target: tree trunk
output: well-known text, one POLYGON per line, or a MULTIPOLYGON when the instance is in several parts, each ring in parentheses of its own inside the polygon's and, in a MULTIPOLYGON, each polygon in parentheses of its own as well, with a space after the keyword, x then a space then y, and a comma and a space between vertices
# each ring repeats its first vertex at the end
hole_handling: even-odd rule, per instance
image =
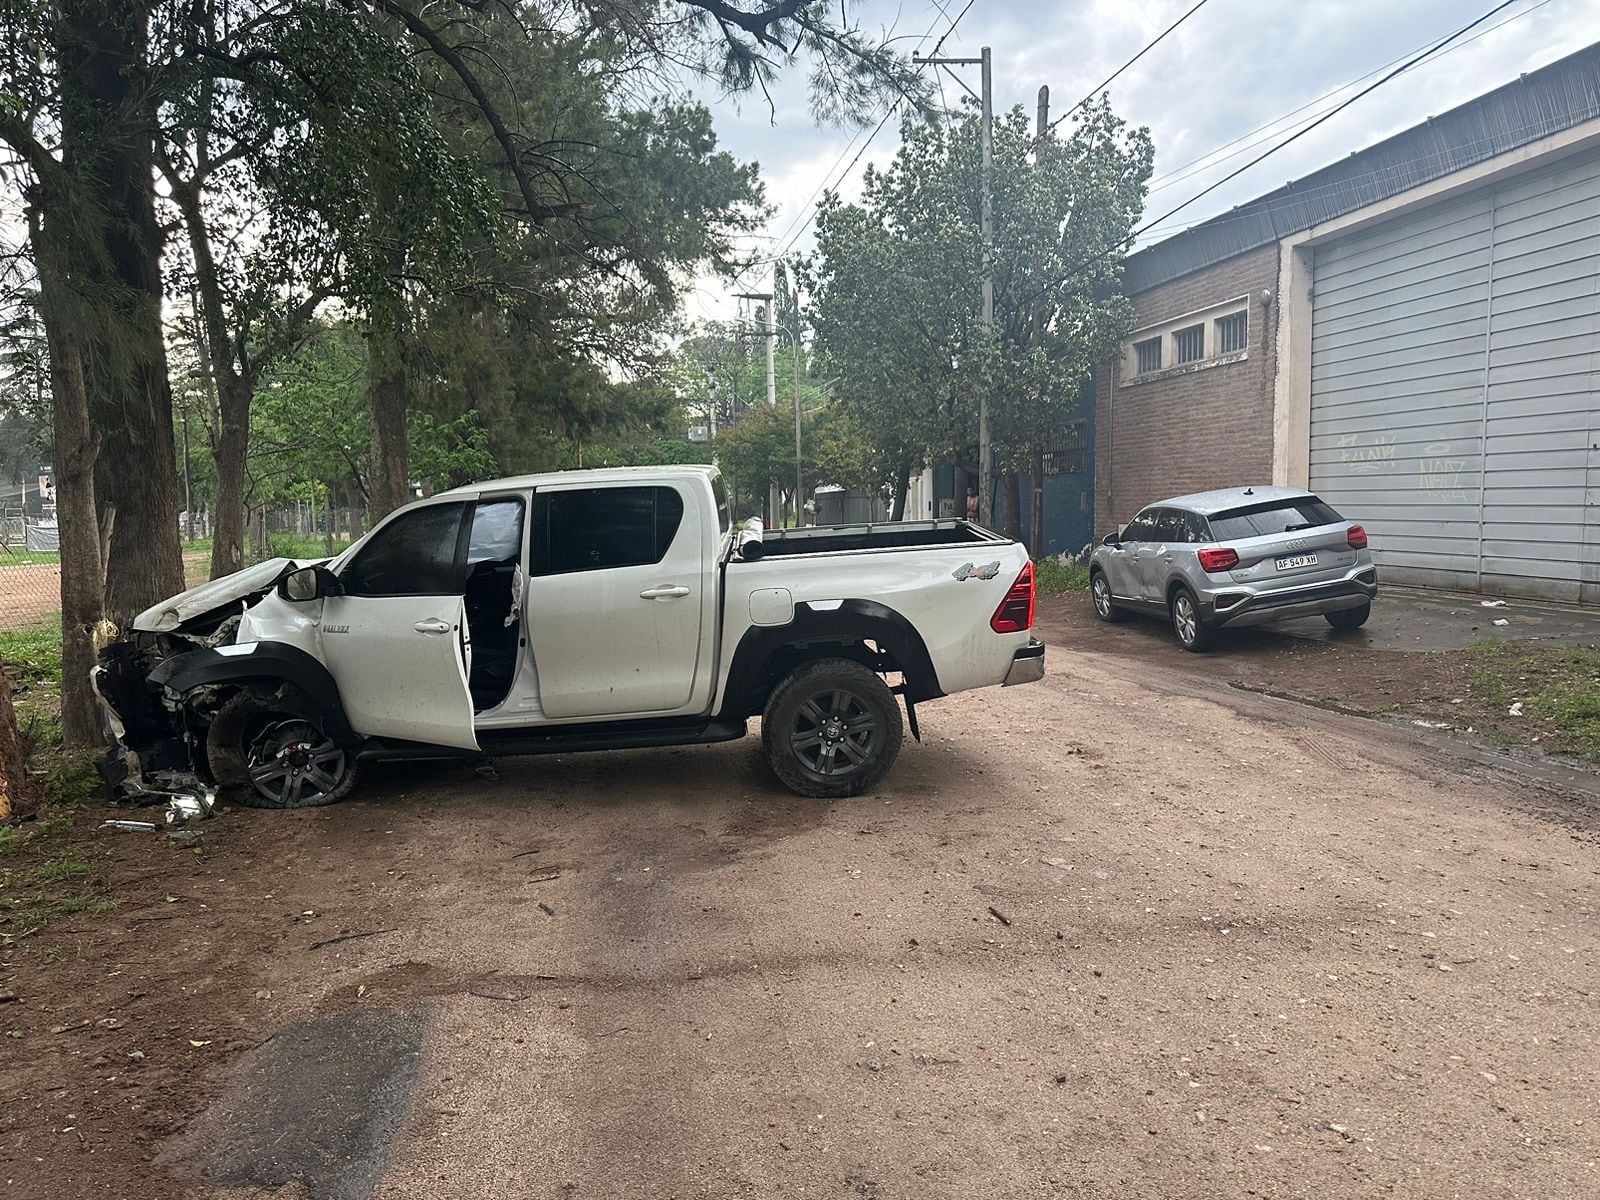
POLYGON ((1044 495, 1044 470, 1045 452, 1043 439, 1036 439, 1031 448, 1030 479, 1030 526, 1027 544, 1031 556, 1037 558, 1043 555, 1045 542, 1044 495))
POLYGON ((409 501, 408 452, 406 421, 408 379, 400 341, 400 300, 395 297, 384 297, 374 304, 369 340, 368 385, 372 438, 367 496, 369 520, 376 521, 409 501))
POLYGON ((0 823, 32 814, 36 806, 32 784, 26 772, 20 739, 13 706, 9 678, 0 665, 0 823))
POLYGON ((1021 541, 1020 512, 1020 481, 1018 473, 1014 471, 1007 471, 1001 478, 1002 502, 1002 529, 1006 536, 1017 541, 1021 541))
POLYGON ((894 484, 894 495, 890 519, 897 522, 905 520, 912 467, 910 460, 904 460, 897 466, 894 484))
POLYGON ((105 607, 110 618, 121 626, 139 611, 183 588, 172 404, 162 326, 161 234, 154 198, 154 94, 147 67, 147 7, 118 0, 62 0, 59 69, 62 102, 62 169, 66 178, 81 181, 90 195, 71 215, 90 224, 82 231, 84 259, 70 263, 79 297, 96 311, 85 329, 85 381, 91 422, 102 443, 94 478, 99 502, 116 510, 105 566, 105 607))
POLYGON ((219 426, 215 449, 215 460, 217 493, 210 576, 213 580, 244 568, 245 475, 248 452, 249 416, 252 389, 248 381, 227 369, 219 381, 219 426))
POLYGON ((62 717, 64 742, 71 748, 97 745, 102 735, 89 675, 97 659, 93 632, 103 616, 104 574, 94 472, 99 446, 91 428, 84 372, 83 349, 72 298, 61 273, 62 246, 57 245, 54 224, 45 226, 37 209, 29 209, 29 233, 39 279, 40 307, 50 359, 56 503, 60 550, 60 588, 62 632, 62 717))

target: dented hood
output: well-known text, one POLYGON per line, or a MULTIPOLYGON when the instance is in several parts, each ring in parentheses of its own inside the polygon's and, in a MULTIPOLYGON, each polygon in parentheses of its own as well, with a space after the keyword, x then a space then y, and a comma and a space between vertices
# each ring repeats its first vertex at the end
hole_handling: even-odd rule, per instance
POLYGON ((282 578, 310 562, 303 563, 287 558, 273 558, 229 575, 198 585, 146 609, 133 620, 132 629, 145 632, 175 632, 186 624, 225 609, 236 609, 245 598, 267 592, 282 578))

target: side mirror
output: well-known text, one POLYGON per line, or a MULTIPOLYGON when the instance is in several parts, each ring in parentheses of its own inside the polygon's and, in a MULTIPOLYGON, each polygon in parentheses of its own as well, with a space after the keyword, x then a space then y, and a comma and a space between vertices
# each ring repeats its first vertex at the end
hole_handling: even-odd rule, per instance
POLYGON ((286 576, 279 583, 278 590, 281 597, 292 602, 309 602, 325 596, 339 594, 338 578, 324 566, 312 566, 297 570, 286 576))
POLYGON ((1114 531, 1106 534, 1103 538, 1101 544, 1106 547, 1111 548, 1119 548, 1121 544, 1121 539, 1118 533, 1114 531))

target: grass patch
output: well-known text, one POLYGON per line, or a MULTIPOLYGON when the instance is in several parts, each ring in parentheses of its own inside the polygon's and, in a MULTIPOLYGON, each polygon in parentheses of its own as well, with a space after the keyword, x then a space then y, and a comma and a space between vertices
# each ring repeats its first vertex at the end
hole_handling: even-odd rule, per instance
POLYGON ((61 634, 60 619, 58 614, 37 625, 22 629, 0 631, 0 665, 12 679, 15 711, 25 754, 59 750, 63 739, 60 711, 61 664, 61 634))
POLYGON ((9 566, 32 565, 58 565, 60 561, 60 553, 55 551, 32 551, 15 544, 9 549, 0 549, 0 569, 9 566))
POLYGON ((1037 591, 1044 595, 1055 595, 1070 592, 1085 592, 1089 586, 1089 569, 1086 563, 1076 559, 1055 557, 1047 557, 1035 561, 1035 575, 1037 591))
MULTIPOLYGON (((276 533, 268 536, 268 548, 270 557, 283 557, 297 560, 320 559, 328 556, 327 544, 320 535, 301 535, 289 533, 276 533)), ((350 540, 336 538, 332 543, 334 555, 351 545, 350 540)))
POLYGON ((1528 724, 1530 737, 1536 736, 1545 749, 1600 762, 1600 650, 1569 647, 1535 647, 1524 644, 1482 641, 1469 650, 1475 664, 1469 680, 1476 695, 1506 712, 1520 701, 1522 717, 1528 724))

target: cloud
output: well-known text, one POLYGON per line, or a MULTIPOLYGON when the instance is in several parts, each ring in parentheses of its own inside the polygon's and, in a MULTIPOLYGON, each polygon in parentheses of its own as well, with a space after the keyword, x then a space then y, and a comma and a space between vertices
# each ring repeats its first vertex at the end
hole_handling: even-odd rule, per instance
MULTIPOLYGON (((1492 7, 1492 0, 1322 0, 1318 4, 1211 0, 1109 87, 1114 108, 1131 123, 1149 126, 1157 148, 1156 177, 1431 43, 1492 7)), ((1600 29, 1600 0, 1521 0, 1467 36, 1482 35, 1385 85, 1232 182, 1197 201, 1170 224, 1169 232, 1226 210, 1579 49, 1600 29)), ((1031 114, 1040 84, 1051 87, 1052 111, 1058 117, 1187 10, 1194 0, 1134 3, 1130 0, 977 0, 941 53, 974 57, 983 44, 993 47, 996 111, 1021 103, 1031 114)), ((759 98, 735 104, 711 96, 720 138, 737 156, 760 160, 777 213, 765 233, 776 236, 806 219, 817 184, 836 177, 854 155, 851 131, 816 129, 806 110, 804 70, 796 68, 774 90, 775 120, 759 98)), ((1147 216, 1159 216, 1280 139, 1287 125, 1252 150, 1166 186, 1152 197, 1147 216)), ((897 8, 877 0, 853 7, 864 19, 897 20, 900 32, 945 28, 938 6, 908 2, 897 8)), ((890 120, 840 188, 855 197, 865 163, 887 164, 898 144, 898 122, 890 120)), ((722 285, 702 280, 704 306, 731 313, 732 305, 709 300, 722 285)), ((953 106, 962 90, 946 75, 943 90, 953 106)), ((1299 120, 1359 89, 1351 87, 1308 111, 1299 120)), ((970 86, 977 87, 976 69, 957 69, 970 86)), ((782 243, 769 238, 748 243, 767 250, 782 243)), ((807 229, 795 246, 802 252, 812 245, 807 229)), ((961 4, 939 2, 952 17, 961 4)))

